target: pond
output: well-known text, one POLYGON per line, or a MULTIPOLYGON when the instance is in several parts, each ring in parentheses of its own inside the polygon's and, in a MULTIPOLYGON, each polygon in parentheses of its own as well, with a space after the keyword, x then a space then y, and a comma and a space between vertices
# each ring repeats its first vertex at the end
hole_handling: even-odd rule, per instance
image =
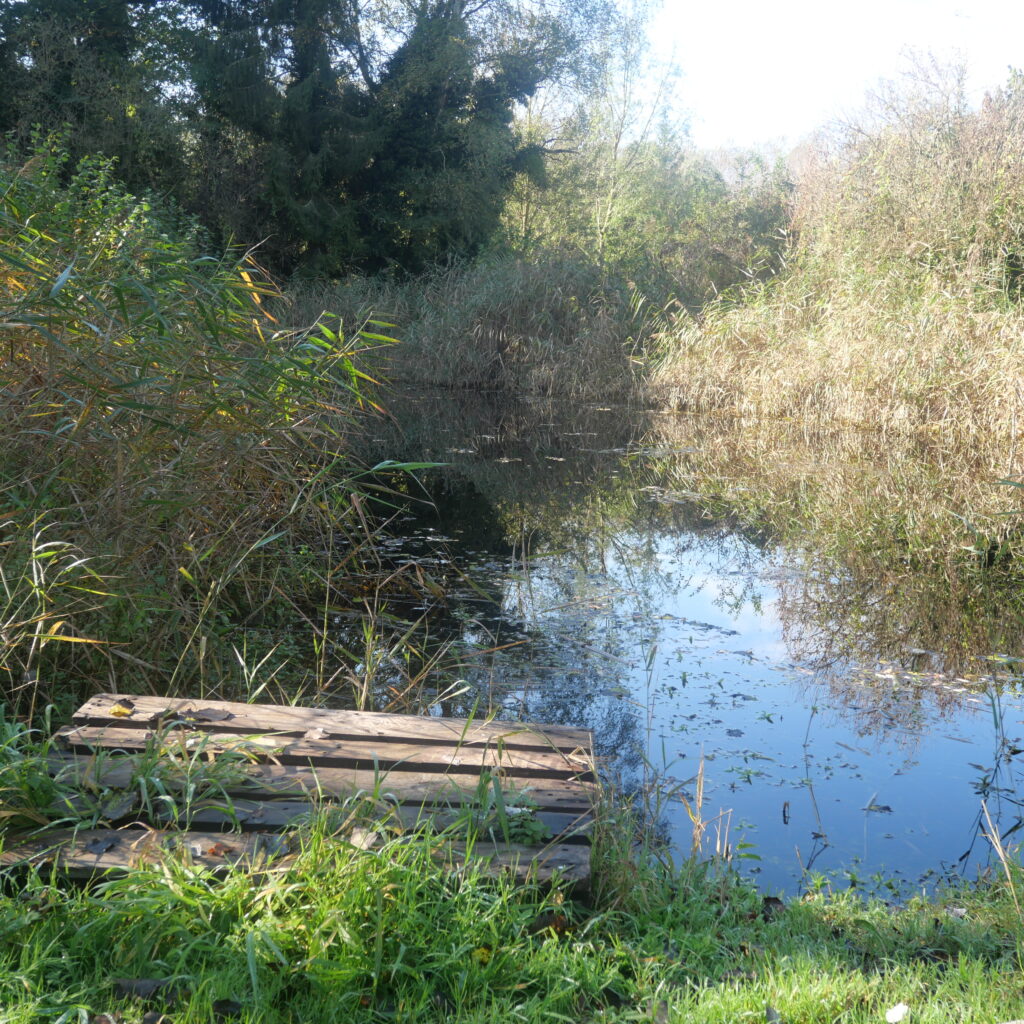
POLYGON ((606 771, 628 790, 646 794, 658 827, 682 854, 691 850, 694 812, 704 821, 704 851, 727 845, 735 863, 768 891, 796 892, 818 873, 835 886, 879 886, 881 877, 914 886, 953 873, 974 875, 991 861, 982 804, 1010 845, 1021 816, 1024 716, 1017 666, 1024 629, 1024 583, 1006 545, 1017 496, 982 465, 952 481, 928 444, 874 452, 864 436, 809 437, 797 426, 718 422, 611 408, 562 409, 545 403, 488 406, 464 397, 393 396, 394 423, 380 425, 365 455, 446 463, 417 473, 391 523, 393 557, 414 561, 447 595, 434 607, 400 609, 409 621, 421 614, 439 658, 431 684, 448 694, 447 712, 490 706, 502 716, 591 727, 606 771))

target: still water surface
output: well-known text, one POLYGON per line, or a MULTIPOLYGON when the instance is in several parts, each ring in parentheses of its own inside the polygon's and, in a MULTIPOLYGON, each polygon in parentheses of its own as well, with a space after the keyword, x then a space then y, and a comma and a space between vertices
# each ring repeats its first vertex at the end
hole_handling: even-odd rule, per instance
POLYGON ((695 777, 703 760, 708 843, 721 833, 740 867, 767 890, 795 892, 818 872, 840 887, 882 873, 912 886, 954 872, 973 874, 989 860, 988 844, 980 837, 982 798, 1004 834, 1019 822, 1018 778, 1024 738, 1024 710, 1012 661, 992 662, 951 636, 956 652, 915 647, 912 629, 882 642, 878 622, 885 608, 851 617, 843 596, 859 584, 834 557, 821 562, 722 511, 710 512, 699 482, 676 471, 693 449, 653 441, 649 421, 620 409, 592 409, 564 423, 541 407, 472 411, 410 398, 391 405, 402 426, 380 434, 377 454, 448 464, 418 475, 425 503, 414 502, 396 521, 395 557, 413 557, 447 584, 450 599, 432 629, 464 654, 455 673, 471 698, 482 698, 506 716, 592 727, 607 770, 628 786, 640 786, 656 772, 665 790, 660 827, 680 851, 690 850, 692 827, 682 796, 694 802, 695 777))

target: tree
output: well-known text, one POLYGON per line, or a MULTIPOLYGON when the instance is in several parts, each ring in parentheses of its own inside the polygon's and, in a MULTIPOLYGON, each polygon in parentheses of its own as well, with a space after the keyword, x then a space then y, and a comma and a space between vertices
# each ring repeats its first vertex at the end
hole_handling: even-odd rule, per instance
POLYGON ((648 83, 660 79, 646 63, 646 35, 641 17, 634 17, 607 52, 599 85, 574 106, 530 102, 517 126, 522 138, 536 144, 548 157, 544 182, 523 176, 514 184, 504 218, 506 242, 519 251, 566 250, 596 264, 605 277, 630 282, 659 302, 672 296, 694 311, 722 291, 753 275, 772 272, 778 265, 788 214, 782 171, 773 161, 757 153, 699 153, 689 142, 685 127, 672 117, 672 76, 662 73, 660 89, 650 90, 648 83))
POLYGON ((135 189, 156 188, 199 215, 225 240, 264 243, 264 256, 280 270, 329 275, 356 268, 416 270, 429 263, 474 253, 492 234, 515 173, 537 164, 537 148, 516 138, 513 110, 548 82, 582 78, 594 65, 593 41, 615 23, 615 0, 0 0, 0 69, 6 87, 0 97, 0 129, 26 140, 34 127, 64 130, 73 160, 94 152, 117 158, 120 176, 135 189))
POLYGON ((120 176, 131 188, 171 191, 183 172, 179 132, 171 102, 164 93, 168 83, 180 77, 171 66, 174 48, 166 6, 155 0, 0 0, 0 79, 5 84, 0 94, 0 130, 25 144, 35 131, 62 133, 74 165, 83 157, 99 152, 117 159, 120 176))
POLYGON ((202 117, 219 122, 218 135, 251 152, 263 175, 263 192, 252 199, 249 218, 271 236, 267 246, 279 263, 314 273, 337 273, 352 267, 417 269, 442 259, 473 254, 493 233, 514 174, 529 164, 536 147, 519 143, 513 130, 514 108, 545 83, 570 72, 570 55, 584 48, 580 19, 586 10, 608 21, 607 0, 194 0, 188 4, 195 19, 194 78, 202 117))

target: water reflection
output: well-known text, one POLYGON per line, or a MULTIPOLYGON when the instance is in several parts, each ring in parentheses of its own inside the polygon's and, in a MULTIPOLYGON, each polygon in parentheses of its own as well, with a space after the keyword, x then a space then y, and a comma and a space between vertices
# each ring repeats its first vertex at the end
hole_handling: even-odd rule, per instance
MULTIPOLYGON (((442 576, 447 602, 430 625, 436 640, 455 645, 433 685, 463 691, 444 710, 461 714, 483 702, 506 715, 592 727, 611 769, 635 784, 651 766, 686 791, 703 757, 707 781, 705 814, 729 808, 733 841, 750 840, 759 859, 746 863, 770 887, 793 888, 805 868, 862 878, 881 870, 914 881, 934 871, 971 867, 988 855, 976 841, 982 797, 1004 832, 1019 822, 1018 776, 1024 717, 1012 661, 987 662, 993 651, 1019 657, 1023 586, 1011 557, 995 564, 976 524, 962 546, 951 526, 953 511, 995 533, 1006 528, 1013 496, 980 482, 985 470, 947 480, 928 447, 872 459, 863 440, 812 438, 707 421, 650 419, 620 410, 576 410, 567 424, 545 406, 481 409, 412 399, 391 404, 403 431, 379 438, 381 455, 451 464, 422 474, 414 491, 430 502, 412 501, 395 524, 395 550, 442 576)), ((682 850, 690 847, 690 823, 681 800, 671 802, 666 828, 682 850)))

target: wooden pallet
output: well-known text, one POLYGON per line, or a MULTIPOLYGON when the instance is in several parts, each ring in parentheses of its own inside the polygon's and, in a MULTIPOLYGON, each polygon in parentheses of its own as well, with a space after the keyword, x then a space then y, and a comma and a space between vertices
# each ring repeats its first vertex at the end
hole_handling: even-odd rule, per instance
POLYGON ((74 789, 67 810, 83 817, 91 814, 112 827, 47 831, 25 837, 0 853, 0 866, 53 863, 71 876, 86 877, 105 870, 124 870, 171 855, 217 871, 236 865, 254 868, 292 854, 288 830, 331 806, 345 810, 344 842, 370 849, 429 822, 440 834, 436 855, 456 867, 465 862, 466 848, 459 836, 469 821, 475 833, 471 855, 495 869, 548 882, 556 875, 585 886, 589 876, 589 836, 596 793, 590 731, 563 727, 211 701, 102 694, 88 701, 57 736, 59 750, 50 758, 54 776, 74 789), (146 789, 167 792, 173 799, 143 802, 146 789), (190 786, 202 792, 185 806, 182 796, 190 786))

